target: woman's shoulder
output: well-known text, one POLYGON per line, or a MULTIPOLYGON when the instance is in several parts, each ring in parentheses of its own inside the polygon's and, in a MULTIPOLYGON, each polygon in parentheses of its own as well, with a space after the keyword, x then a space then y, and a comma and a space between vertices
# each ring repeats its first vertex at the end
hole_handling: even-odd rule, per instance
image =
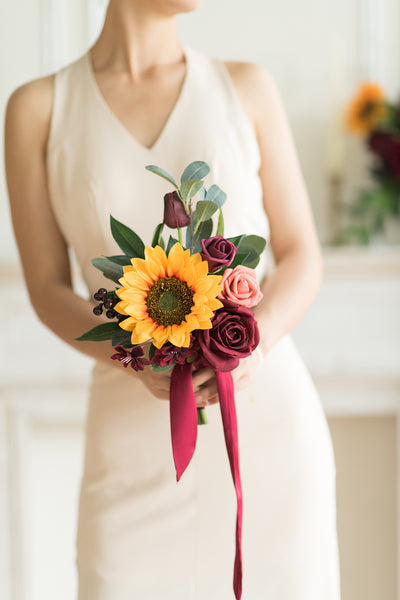
POLYGON ((45 142, 50 122, 52 109, 54 81, 55 73, 27 81, 14 89, 9 96, 7 101, 5 113, 5 130, 14 134, 25 128, 36 136, 36 140, 45 142))
POLYGON ((265 112, 279 93, 277 84, 270 70, 264 66, 256 62, 236 61, 231 60, 229 61, 222 61, 226 68, 230 76, 235 89, 242 106, 254 127, 257 131, 260 122, 265 112))

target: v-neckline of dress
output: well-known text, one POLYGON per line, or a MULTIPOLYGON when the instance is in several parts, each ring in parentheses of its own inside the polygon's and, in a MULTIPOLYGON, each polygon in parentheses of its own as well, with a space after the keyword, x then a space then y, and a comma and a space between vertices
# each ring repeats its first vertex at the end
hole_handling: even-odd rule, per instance
POLYGON ((125 126, 115 114, 105 99, 101 91, 95 78, 89 49, 84 55, 86 68, 90 85, 99 104, 109 119, 122 133, 131 143, 143 152, 149 154, 155 152, 161 145, 171 129, 181 107, 188 92, 188 87, 192 69, 190 49, 187 45, 181 45, 185 58, 186 66, 186 70, 180 93, 163 127, 156 140, 151 147, 146 146, 140 142, 125 126))

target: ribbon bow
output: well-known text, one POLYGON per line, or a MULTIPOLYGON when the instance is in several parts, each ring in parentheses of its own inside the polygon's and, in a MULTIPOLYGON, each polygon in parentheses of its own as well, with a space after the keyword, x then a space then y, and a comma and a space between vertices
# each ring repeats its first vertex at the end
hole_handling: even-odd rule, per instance
MULTIPOLYGON (((170 391, 170 419, 173 455, 178 481, 190 462, 195 449, 197 437, 197 410, 192 381, 192 365, 187 363, 182 365, 176 364, 173 369, 171 376, 170 391)), ((215 372, 225 439, 232 477, 235 487, 237 499, 236 538, 236 548, 233 584, 236 600, 240 600, 242 593, 242 559, 241 544, 242 522, 242 492, 239 465, 237 422, 234 397, 234 388, 231 372, 215 372)))

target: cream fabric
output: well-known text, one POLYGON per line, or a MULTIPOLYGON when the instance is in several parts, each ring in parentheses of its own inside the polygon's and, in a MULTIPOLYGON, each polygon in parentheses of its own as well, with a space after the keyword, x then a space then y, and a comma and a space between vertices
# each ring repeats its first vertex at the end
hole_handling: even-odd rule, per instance
MULTIPOLYGON (((180 481, 176 482, 171 445, 168 402, 154 398, 142 383, 104 364, 94 363, 86 427, 85 461, 79 503, 76 562, 79 579, 79 600, 233 600, 233 576, 236 500, 226 452, 218 403, 206 409, 210 423, 199 428, 195 456, 180 481)), ((187 70, 181 94, 159 138, 150 150, 137 141, 116 117, 104 99, 94 77, 89 52, 57 71, 47 159, 49 191, 53 210, 66 241, 77 256, 90 295, 100 286, 113 287, 90 263, 92 257, 121 253, 109 232, 109 214, 131 226, 149 244, 154 226, 162 220, 164 194, 170 190, 168 183, 145 169, 145 165, 156 164, 178 178, 188 162, 204 159, 212 168, 205 185, 218 184, 229 196, 224 208, 226 235, 256 233, 269 239, 269 223, 262 206, 262 189, 258 173, 260 157, 255 133, 240 103, 224 62, 184 45, 187 70)), ((240 462, 243 490, 243 600, 340 600, 335 495, 335 465, 331 438, 318 393, 289 333, 269 352, 250 387, 236 396, 238 418, 240 462)), ((269 246, 257 270, 261 280, 275 267, 269 246)))

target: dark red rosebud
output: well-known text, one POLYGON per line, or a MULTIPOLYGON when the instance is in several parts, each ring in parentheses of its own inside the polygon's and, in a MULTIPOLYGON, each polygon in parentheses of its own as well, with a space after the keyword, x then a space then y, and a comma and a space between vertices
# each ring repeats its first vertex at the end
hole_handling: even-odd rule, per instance
POLYGON ((201 246, 202 248, 201 255, 203 259, 208 261, 209 271, 212 272, 223 266, 228 267, 232 262, 236 253, 236 248, 234 244, 221 236, 215 236, 210 238, 201 240, 201 246))
POLYGON ((118 360, 122 363, 125 368, 130 364, 135 371, 144 370, 144 366, 150 364, 150 361, 146 358, 141 358, 144 354, 142 346, 136 346, 132 348, 132 350, 125 349, 120 345, 113 347, 117 352, 109 358, 114 360, 118 360))
POLYGON ((190 224, 190 219, 186 212, 185 208, 183 204, 176 191, 168 193, 164 195, 164 217, 163 222, 171 229, 184 227, 190 224))
POLYGON ((237 367, 240 359, 247 357, 254 351, 260 340, 259 329, 253 313, 249 308, 240 306, 228 300, 223 300, 224 307, 217 310, 212 320, 212 328, 197 331, 197 338, 200 349, 199 356, 194 363, 195 368, 210 368, 216 371, 231 371, 237 367))

